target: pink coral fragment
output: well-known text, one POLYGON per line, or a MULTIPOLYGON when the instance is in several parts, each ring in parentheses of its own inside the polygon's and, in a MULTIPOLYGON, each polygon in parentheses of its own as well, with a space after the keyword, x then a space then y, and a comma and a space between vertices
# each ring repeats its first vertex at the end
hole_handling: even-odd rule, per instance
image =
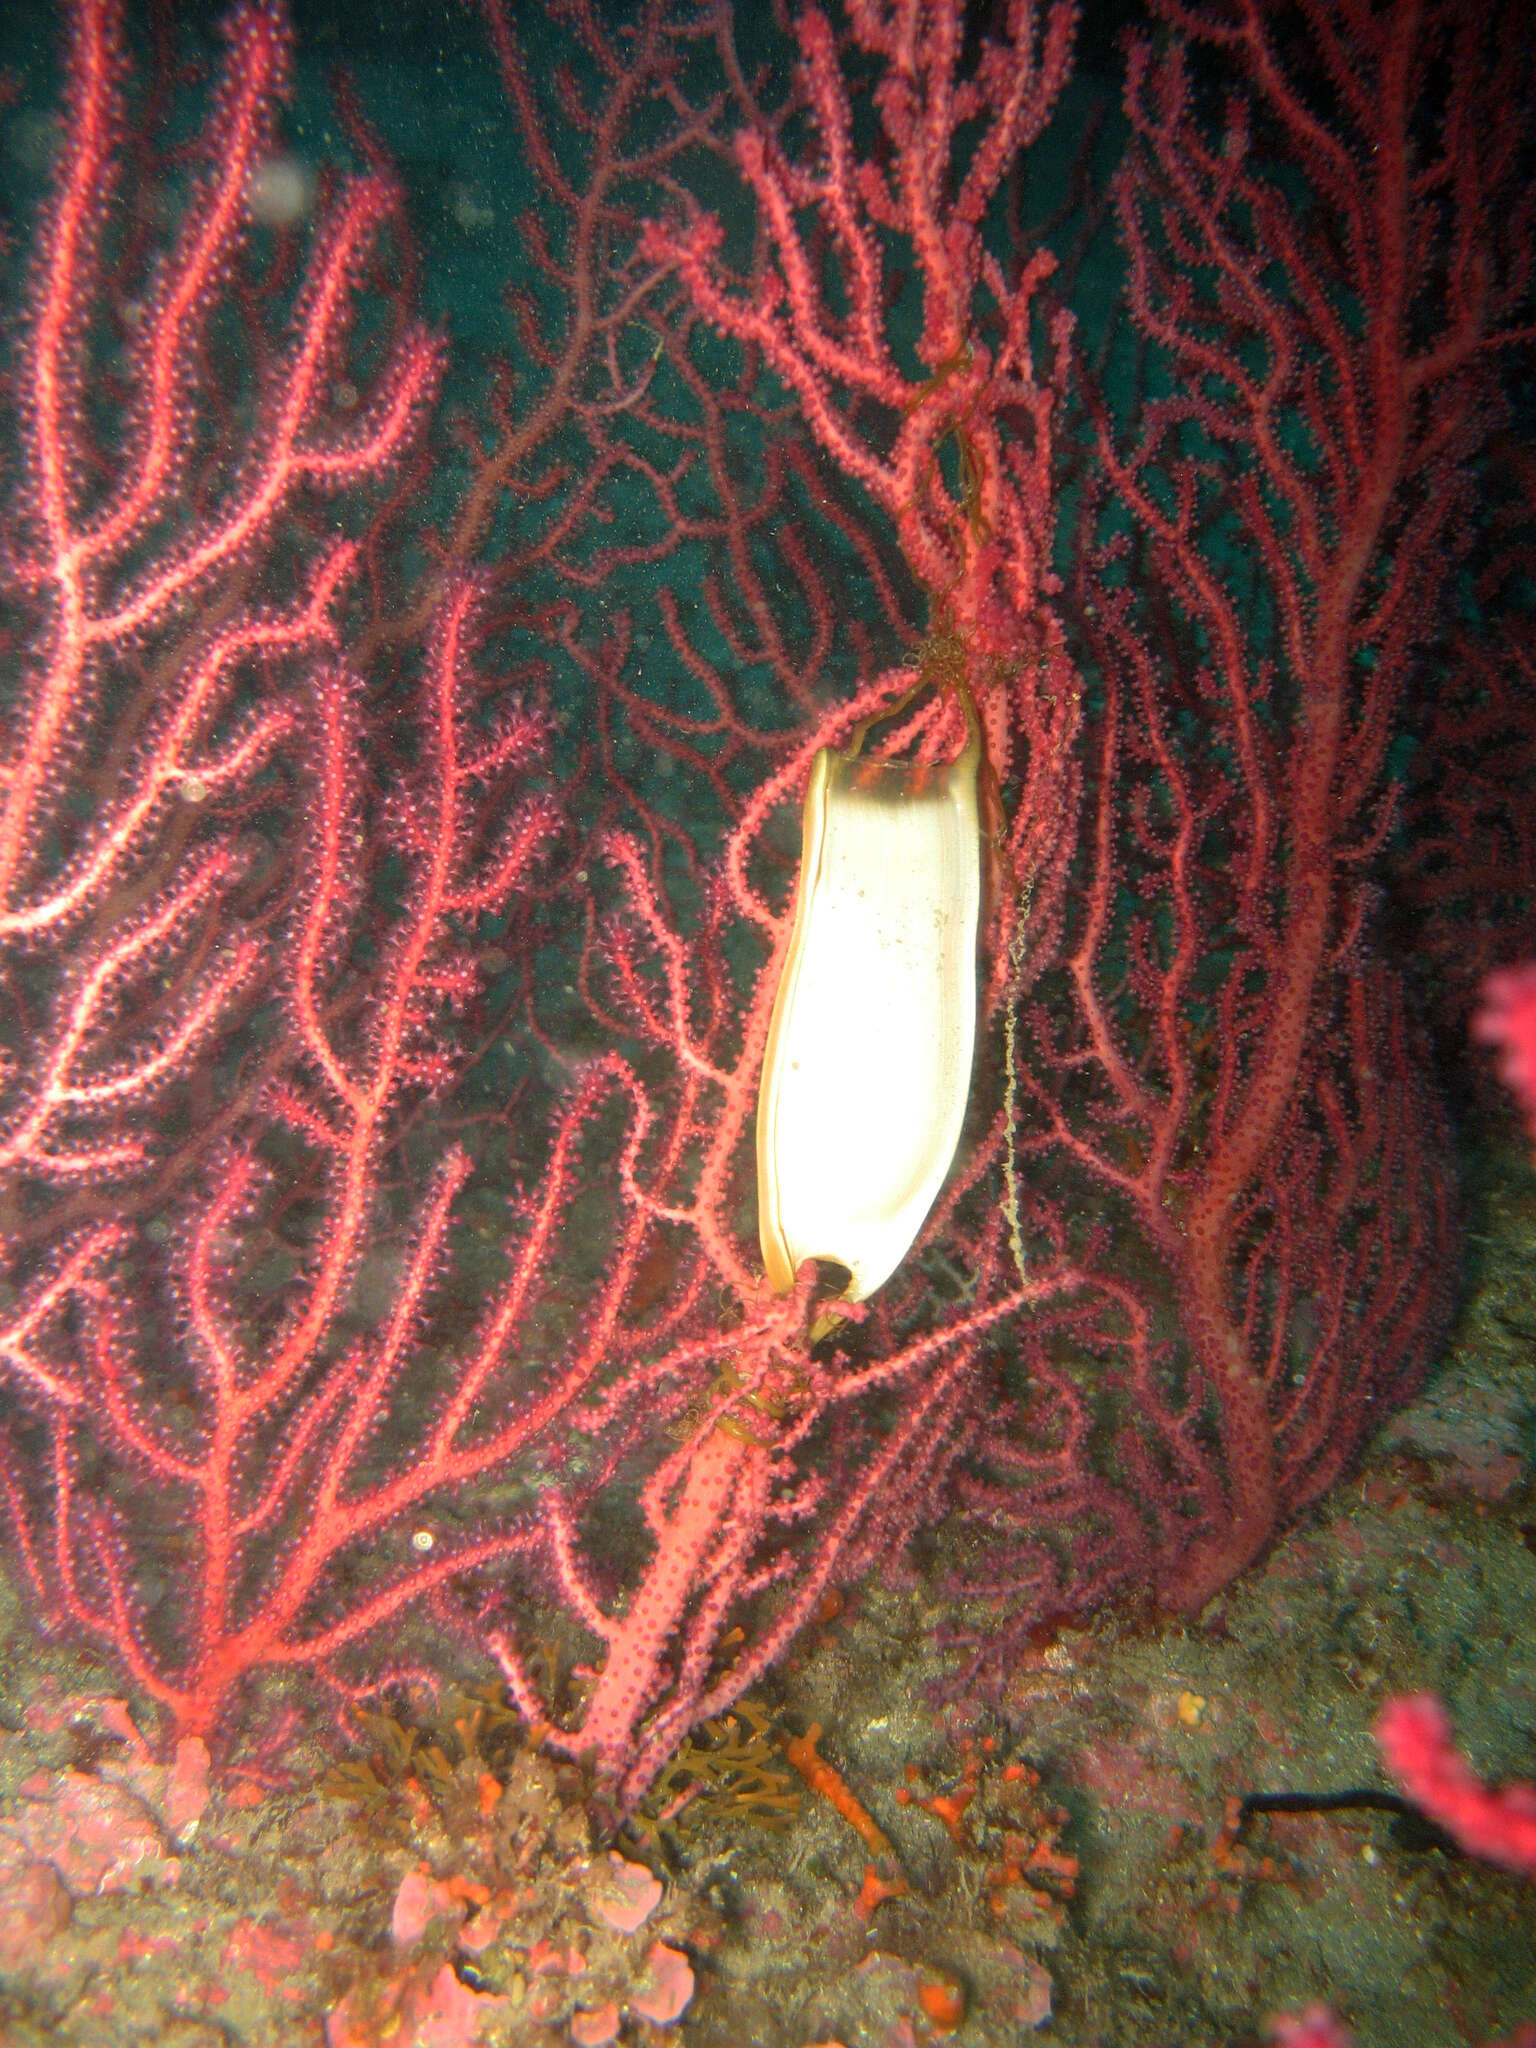
POLYGON ((67 1770, 56 1775, 34 1772, 20 1787, 23 1802, 5 1825, 5 1832, 25 1846, 34 1858, 52 1865, 72 1895, 77 1898, 132 1888, 144 1883, 173 1885, 180 1876, 180 1860, 168 1854, 164 1836, 146 1807, 126 1789, 81 1772, 67 1770))
POLYGON ((390 2048, 478 2048, 486 2022, 510 2004, 506 1997, 476 1994, 460 1983, 450 1965, 444 1963, 429 1980, 419 1968, 407 1973, 389 1987, 382 2001, 363 2002, 354 1990, 328 2015, 325 2027, 325 2048, 378 2048, 386 2039, 390 2048))
POLYGON ((251 1976, 264 1992, 295 2003, 306 1995, 294 1976, 304 1962, 308 1951, 302 1939, 284 1929, 246 1918, 237 1922, 229 1933, 222 1956, 222 1969, 251 1976))
POLYGON ((1271 2024, 1270 2031, 1277 2048, 1351 2048, 1351 2039, 1327 2007, 1316 2003, 1298 2015, 1277 2017, 1271 2024))
POLYGON ((1482 986, 1483 1006, 1472 1018, 1472 1035, 1476 1041, 1496 1047, 1500 1076, 1521 1101, 1532 1136, 1536 1138, 1536 961, 1490 973, 1482 986))
POLYGON ((606 1868, 599 1874, 588 1893, 588 1900, 594 1914, 609 1927, 622 1934, 634 1933, 644 1924, 661 1900, 664 1885, 643 1865, 631 1862, 616 1852, 610 1852, 606 1860, 606 1868))
POLYGON ((632 2011, 658 2025, 669 2025, 679 2017, 691 2001, 695 1987, 694 1974, 686 1957, 679 1951, 657 1941, 648 1952, 644 1976, 627 2001, 632 2011))
POLYGON ((72 1914, 71 1900, 53 1867, 47 1862, 27 1861, 18 1849, 14 1865, 0 1859, 0 1972, 22 1972, 39 1963, 52 1939, 68 1925, 72 1914))
POLYGON ((407 1873, 398 1887, 391 1914, 391 1937, 396 1946, 405 1947, 417 1941, 435 1918, 461 1917, 463 1908, 448 1886, 432 1878, 428 1870, 418 1869, 407 1873))
POLYGON ((1521 1875, 1536 1876, 1536 1785, 1514 1783, 1502 1788, 1485 1787, 1455 1748, 1449 1717, 1436 1697, 1423 1694, 1389 1699, 1378 1718, 1375 1736, 1384 1761, 1409 1797, 1468 1853, 1521 1875))
POLYGON ((616 2003, 610 2001, 597 2008, 578 2011, 570 2021, 569 2032, 575 2048, 605 2048, 617 2039, 620 2025, 620 2011, 616 2003))
POLYGON ((177 1744, 172 1762, 168 1765, 156 1763, 146 1753, 125 1764, 102 1762, 102 1775, 127 1786, 157 1815, 168 1835, 179 1844, 193 1836, 209 1801, 210 1754, 206 1743, 197 1737, 183 1737, 177 1744))

